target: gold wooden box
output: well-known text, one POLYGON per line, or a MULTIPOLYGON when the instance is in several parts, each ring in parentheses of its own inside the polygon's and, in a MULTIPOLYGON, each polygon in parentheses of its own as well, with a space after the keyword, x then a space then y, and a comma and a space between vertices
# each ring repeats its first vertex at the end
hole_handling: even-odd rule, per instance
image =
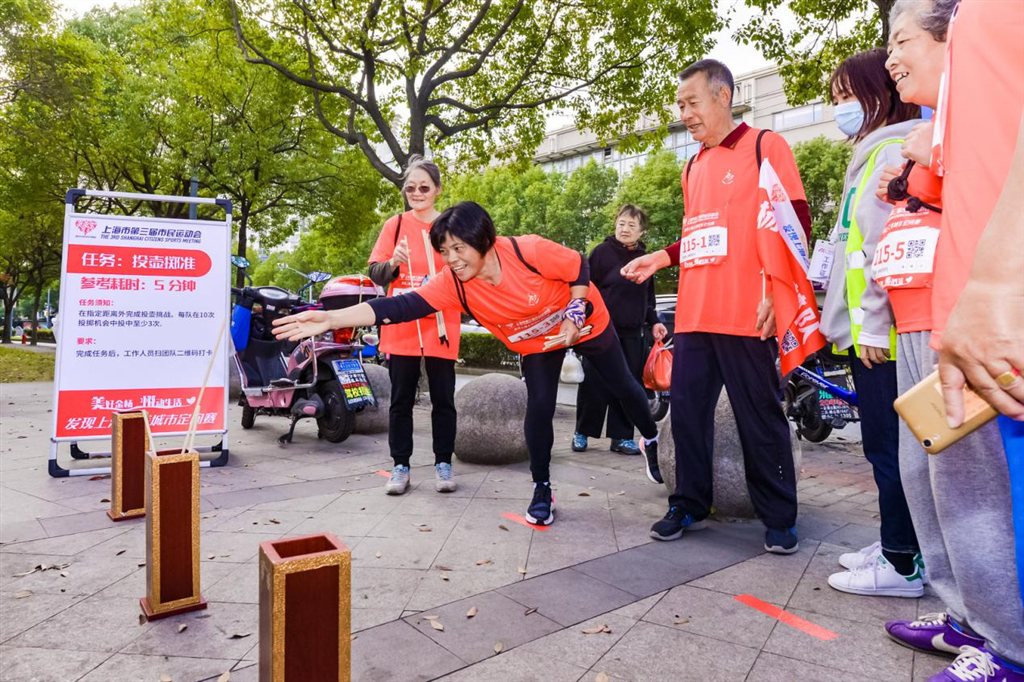
POLYGON ((107 514, 111 520, 118 521, 145 516, 145 454, 150 444, 150 433, 148 417, 144 410, 127 410, 113 413, 112 418, 111 479, 112 486, 111 497, 111 507, 107 514))

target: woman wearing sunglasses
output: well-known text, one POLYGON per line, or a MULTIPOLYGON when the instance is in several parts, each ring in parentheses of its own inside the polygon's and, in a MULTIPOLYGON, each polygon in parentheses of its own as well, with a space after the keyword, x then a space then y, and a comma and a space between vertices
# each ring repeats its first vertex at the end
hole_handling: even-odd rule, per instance
MULTIPOLYGON (((388 367, 391 384, 388 441, 394 465, 385 489, 388 495, 402 495, 410 487, 410 460, 413 448, 413 408, 419 383, 421 358, 425 367, 431 402, 432 445, 435 458, 435 489, 439 492, 453 492, 456 488, 451 464, 456 432, 455 385, 455 362, 458 356, 460 336, 460 315, 458 309, 450 308, 425 318, 381 328, 380 349, 388 355, 388 367)), ((440 171, 436 165, 415 155, 411 160, 403 177, 403 193, 409 210, 386 221, 369 257, 369 275, 375 283, 387 289, 389 297, 410 293, 424 284, 432 270, 437 272, 444 266, 440 256, 426 245, 432 223, 439 214, 434 205, 441 190, 440 171)))
POLYGON ((533 497, 526 514, 527 522, 548 525, 555 520, 549 472, 559 374, 567 345, 588 359, 605 384, 618 387, 616 399, 644 437, 645 456, 657 464, 657 427, 650 414, 645 393, 628 368, 608 312, 599 292, 590 286, 588 261, 579 253, 535 235, 497 238, 491 217, 478 204, 463 201, 434 219, 429 239, 447 267, 424 286, 408 295, 382 298, 345 309, 329 311, 307 311, 275 321, 277 338, 299 339, 320 334, 332 328, 403 323, 431 316, 437 311, 461 306, 514 352, 522 354, 522 368, 528 395, 524 429, 534 484, 533 497))

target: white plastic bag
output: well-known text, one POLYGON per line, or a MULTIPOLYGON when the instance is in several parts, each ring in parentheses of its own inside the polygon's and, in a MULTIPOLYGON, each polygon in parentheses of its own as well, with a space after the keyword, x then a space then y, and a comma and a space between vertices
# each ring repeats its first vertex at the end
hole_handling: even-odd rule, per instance
POLYGON ((560 374, 560 382, 567 383, 577 384, 582 383, 584 376, 584 372, 582 364, 580 360, 573 351, 570 349, 566 351, 560 374))

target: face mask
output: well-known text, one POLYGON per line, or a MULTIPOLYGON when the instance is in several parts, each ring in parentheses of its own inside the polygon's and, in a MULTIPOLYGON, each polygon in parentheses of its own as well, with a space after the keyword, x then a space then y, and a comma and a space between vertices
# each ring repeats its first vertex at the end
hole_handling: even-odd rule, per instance
POLYGON ((841 132, 850 137, 854 136, 860 131, 864 121, 864 112, 859 102, 854 100, 847 102, 841 103, 834 108, 834 117, 837 125, 841 132))

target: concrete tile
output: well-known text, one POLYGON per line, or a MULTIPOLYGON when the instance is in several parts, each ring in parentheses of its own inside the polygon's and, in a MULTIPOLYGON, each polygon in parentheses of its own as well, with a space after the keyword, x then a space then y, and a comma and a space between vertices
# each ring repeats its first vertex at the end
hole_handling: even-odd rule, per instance
POLYGON ((206 531, 201 534, 200 541, 200 560, 205 561, 236 563, 245 563, 257 556, 260 542, 276 540, 284 536, 284 533, 259 533, 255 532, 241 533, 222 531, 206 531))
POLYGON ((499 589, 498 592, 529 608, 537 608, 539 613, 565 627, 618 608, 634 601, 636 596, 572 569, 564 569, 499 589))
MULTIPOLYGON (((127 576, 96 593, 97 596, 118 597, 129 597, 142 598, 146 593, 146 572, 144 566, 138 568, 127 576)), ((201 593, 205 599, 209 591, 220 580, 238 568, 238 564, 220 562, 200 561, 200 585, 201 593)))
POLYGON ((5 486, 3 497, 0 508, 5 523, 13 523, 30 521, 34 519, 39 519, 41 523, 45 519, 65 516, 75 511, 74 509, 61 504, 54 503, 29 494, 23 493, 5 486))
POLYGON ((390 538, 400 538, 447 537, 451 532, 458 522, 461 511, 453 514, 438 513, 434 514, 411 514, 403 507, 402 511, 397 511, 384 517, 366 533, 367 537, 390 538))
POLYGON ((248 510, 224 519, 215 519, 203 520, 202 531, 220 531, 236 533, 277 533, 283 535, 291 534, 292 529, 300 523, 306 520, 310 514, 300 511, 278 510, 248 510))
POLYGON ((485 660, 439 679, 451 682, 536 682, 541 679, 547 682, 576 682, 587 670, 566 663, 557 659, 539 659, 534 654, 526 652, 520 647, 485 660))
POLYGON ((0 525, 0 544, 28 541, 47 537, 46 531, 36 518, 15 522, 9 522, 5 514, 0 511, 0 518, 3 518, 4 523, 0 525))
POLYGON ((109 528, 112 523, 105 511, 96 511, 38 519, 50 537, 68 535, 87 531, 109 528))
POLYGON ((866 526, 855 523, 849 523, 822 538, 823 542, 844 547, 846 551, 858 550, 879 540, 879 531, 878 527, 866 526))
POLYGON ((131 526, 115 525, 111 522, 111 527, 64 536, 56 537, 50 537, 22 542, 7 543, 3 545, 1 552, 60 555, 69 556, 76 554, 106 541, 124 534, 131 530, 131 526))
POLYGON ((0 592, 0 642, 4 642, 68 608, 86 597, 80 595, 33 593, 19 598, 19 592, 0 592))
POLYGON ((148 656, 180 656, 239 660, 258 640, 258 607, 254 604, 242 604, 221 602, 205 610, 191 612, 152 622, 142 635, 118 651, 123 654, 138 654, 148 656), (189 626, 185 631, 177 632, 180 623, 189 626))
POLYGON ((643 599, 638 600, 611 612, 612 615, 619 616, 635 621, 641 620, 668 592, 664 591, 643 599))
POLYGON ((496 592, 489 592, 443 606, 404 620, 464 661, 472 663, 495 655, 494 647, 500 641, 506 650, 558 630, 560 625, 535 612, 527 616, 522 605, 496 592), (441 632, 433 628, 425 615, 436 615, 445 629, 441 632), (467 618, 466 614, 472 606, 478 609, 476 617, 467 618))
POLYGON ((761 648, 767 640, 775 624, 772 620, 736 601, 732 596, 688 586, 681 586, 673 589, 642 619, 647 622, 656 623, 679 631, 701 635, 757 649, 761 648))
POLYGON ((687 584, 694 587, 713 590, 727 594, 751 594, 762 600, 781 606, 787 604, 816 550, 819 543, 809 540, 803 540, 799 552, 789 556, 760 555, 699 578, 687 584))
POLYGON ((585 670, 590 668, 616 644, 637 622, 629 618, 607 613, 541 637, 519 647, 515 651, 530 655, 542 661, 559 661, 585 670), (610 631, 590 634, 583 631, 607 625, 610 631))
MULTIPOLYGON (((107 682, 111 680, 158 680, 163 674, 174 680, 213 680, 231 669, 238 659, 218 659, 187 657, 153 656, 117 654, 107 660, 80 679, 81 682, 107 682)), ((233 672, 231 678, 235 679, 233 672)))
POLYGON ((637 547, 619 553, 590 561, 574 566, 575 570, 639 597, 646 597, 658 592, 674 587, 686 580, 686 576, 677 565, 642 553, 643 547, 637 547))
POLYGON ((789 607, 787 611, 836 633, 839 637, 830 641, 819 640, 791 627, 781 624, 774 629, 763 651, 819 665, 827 661, 830 666, 848 673, 859 674, 870 671, 874 678, 886 680, 909 679, 911 674, 913 651, 897 644, 885 636, 880 622, 874 627, 866 627, 864 622, 853 621, 789 607))
POLYGON ((353 568, 357 570, 360 565, 364 564, 369 566, 387 568, 415 568, 426 569, 431 565, 446 540, 443 536, 426 533, 417 537, 403 538, 386 538, 368 537, 363 539, 352 551, 353 568))
POLYGON ((879 677, 861 675, 842 671, 769 653, 761 652, 745 682, 792 682, 796 680, 827 680, 831 682, 875 682, 879 677))
POLYGON ((436 608, 445 604, 522 581, 523 576, 519 574, 516 568, 510 565, 501 566, 485 565, 462 570, 442 571, 434 569, 425 572, 414 593, 406 605, 407 610, 420 611, 436 608))
POLYGON ((615 678, 641 681, 662 682, 669 679, 675 682, 697 681, 702 682, 734 682, 745 678, 752 666, 757 655, 757 650, 648 623, 641 622, 637 624, 593 666, 593 670, 605 672, 615 678))
POLYGON ((253 510, 272 511, 284 510, 288 511, 315 512, 319 511, 340 497, 341 493, 327 493, 325 494, 287 500, 282 500, 263 503, 252 507, 253 510))
POLYGON ((403 610, 399 608, 361 608, 353 607, 351 611, 352 632, 354 633, 374 627, 389 622, 398 620, 403 614, 403 610))
POLYGON ((398 610, 401 612, 416 591, 420 582, 428 571, 417 569, 403 569, 389 568, 366 565, 359 565, 352 572, 352 607, 398 610))
POLYGON ((204 598, 209 602, 225 602, 249 604, 259 604, 259 569, 258 560, 254 560, 239 565, 206 561, 201 563, 201 578, 207 577, 207 568, 219 567, 227 567, 228 573, 218 576, 209 588, 204 583, 202 593, 204 598))
MULTIPOLYGON (((444 542, 434 561, 434 566, 442 566, 457 570, 474 570, 480 568, 487 570, 510 569, 514 571, 520 567, 526 567, 530 552, 531 536, 537 532, 524 528, 520 531, 501 532, 495 525, 493 530, 484 531, 468 529, 461 523, 444 542), (481 565, 477 562, 489 560, 490 564, 481 565)), ((514 524, 508 522, 510 530, 514 524)))
POLYGON ((137 570, 137 560, 123 556, 98 555, 85 552, 72 556, 42 555, 6 553, 0 556, 0 573, 4 575, 3 590, 10 591, 30 590, 39 593, 78 595, 91 595, 137 570), (68 564, 65 568, 31 572, 23 576, 15 576, 32 570, 36 565, 54 565, 68 564))
POLYGON ((927 682, 933 676, 938 674, 948 667, 954 658, 928 654, 921 652, 913 651, 913 671, 911 682, 927 682))
POLYGON ((44 648, 0 646, 0 679, 21 682, 64 682, 77 679, 82 674, 91 670, 100 664, 112 654, 106 653, 57 649, 51 645, 44 648))
POLYGON ((59 641, 61 648, 73 650, 114 653, 150 629, 152 624, 140 624, 138 618, 141 611, 138 598, 110 597, 95 596, 80 601, 37 625, 6 641, 5 644, 17 647, 49 648, 59 641), (85 637, 80 633, 90 633, 85 637))
POLYGON ((852 595, 838 591, 828 586, 827 579, 830 574, 844 570, 838 564, 838 555, 850 549, 822 543, 816 552, 788 603, 789 608, 803 609, 819 614, 868 623, 874 628, 887 620, 904 618, 913 619, 917 612, 916 600, 907 598, 852 595))
POLYGON ((465 662, 415 629, 406 622, 400 620, 360 632, 352 643, 352 678, 361 682, 415 682, 431 680, 465 666, 465 662))

